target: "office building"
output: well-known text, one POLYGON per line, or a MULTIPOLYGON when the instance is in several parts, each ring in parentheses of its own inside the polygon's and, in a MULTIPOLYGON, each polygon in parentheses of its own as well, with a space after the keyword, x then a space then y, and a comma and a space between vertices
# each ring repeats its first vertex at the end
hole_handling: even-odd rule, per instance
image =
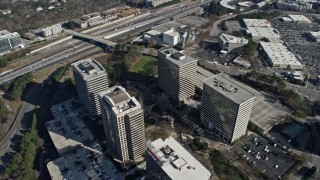
POLYGON ((145 152, 145 140, 144 121, 144 117, 143 110, 140 104, 135 97, 131 97, 122 86, 116 86, 100 93, 99 92, 101 111, 102 119, 108 146, 107 148, 110 153, 114 158, 115 160, 125 167, 127 163, 134 162, 142 160, 145 152))
POLYGON ((280 0, 276 3, 276 7, 279 9, 285 10, 302 11, 307 11, 312 9, 313 4, 311 2, 298 0, 280 0))
POLYGON ((261 47, 262 47, 266 54, 269 62, 272 67, 281 69, 285 69, 300 70, 304 69, 304 66, 299 56, 298 56, 287 47, 284 44, 280 43, 260 42, 261 47))
POLYGON ((271 23, 270 23, 265 19, 243 19, 243 21, 246 27, 262 27, 271 28, 271 23))
POLYGON ((163 141, 162 139, 158 139, 152 142, 150 141, 147 142, 147 154, 146 156, 147 170, 150 175, 150 179, 178 180, 209 180, 211 177, 211 173, 198 161, 182 146, 171 136, 163 141))
POLYGON ((242 37, 238 37, 226 34, 221 34, 219 37, 219 45, 222 51, 230 52, 235 49, 245 46, 248 42, 248 40, 242 37))
POLYGON ((223 140, 228 143, 233 143, 237 139, 245 135, 254 99, 254 94, 248 91, 242 87, 240 83, 225 74, 221 73, 221 74, 211 77, 204 81, 202 98, 201 113, 200 113, 203 126, 211 130, 216 134, 223 140))
POLYGON ((72 67, 75 80, 79 99, 81 102, 87 109, 91 117, 95 117, 100 114, 100 105, 99 100, 98 93, 107 89, 108 89, 108 80, 107 75, 104 68, 96 61, 92 59, 85 59, 72 64, 72 67))
POLYGON ((264 38, 268 39, 269 42, 280 42, 282 41, 280 35, 279 31, 278 30, 273 28, 255 27, 248 27, 247 29, 247 33, 251 35, 253 41, 259 41, 264 38))
POLYGON ((187 55, 183 51, 179 51, 173 48, 160 49, 158 55, 158 77, 159 87, 164 90, 164 92, 177 101, 181 101, 194 95, 195 90, 196 76, 196 70, 197 62, 198 61, 187 55))
POLYGON ((303 15, 298 15, 290 14, 287 16, 293 20, 293 22, 302 23, 311 23, 312 21, 310 19, 303 15))
POLYGON ((0 53, 2 53, 10 51, 14 48, 19 47, 24 47, 22 40, 20 36, 17 32, 10 33, 9 31, 3 30, 4 31, 0 31, 0 53))

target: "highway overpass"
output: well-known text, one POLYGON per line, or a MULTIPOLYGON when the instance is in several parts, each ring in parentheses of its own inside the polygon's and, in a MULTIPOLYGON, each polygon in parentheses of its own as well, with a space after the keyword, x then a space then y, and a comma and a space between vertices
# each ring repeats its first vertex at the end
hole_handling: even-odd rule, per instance
POLYGON ((107 48, 111 49, 115 47, 117 43, 114 42, 103 38, 99 36, 95 36, 82 33, 77 32, 70 30, 66 30, 65 28, 64 32, 69 34, 73 35, 73 38, 86 41, 96 45, 101 46, 105 49, 107 48))

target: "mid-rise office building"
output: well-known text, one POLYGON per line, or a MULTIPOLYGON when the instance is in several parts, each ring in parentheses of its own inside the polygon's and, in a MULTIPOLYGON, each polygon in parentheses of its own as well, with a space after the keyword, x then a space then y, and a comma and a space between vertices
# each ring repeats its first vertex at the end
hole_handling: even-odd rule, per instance
POLYGON ((211 130, 227 143, 231 143, 242 136, 245 135, 253 104, 254 98, 254 94, 243 88, 241 84, 235 80, 231 78, 225 74, 221 73, 221 74, 211 77, 204 81, 202 98, 201 115, 201 120, 204 126, 211 130))
POLYGON ((183 51, 179 51, 173 48, 167 48, 159 51, 158 56, 158 75, 159 87, 165 91, 169 96, 178 101, 181 101, 194 95, 195 90, 196 76, 196 72, 197 62, 198 61, 187 55, 185 55, 183 51))
POLYGON ((242 37, 238 37, 226 34, 221 34, 219 37, 219 45, 222 51, 231 52, 231 51, 239 48, 245 46, 248 42, 248 40, 242 37))
POLYGON ((111 155, 113 155, 114 159, 124 166, 128 163, 142 160, 145 152, 145 140, 144 121, 144 117, 143 110, 140 104, 135 97, 131 97, 122 86, 115 86, 99 94, 100 99, 101 113, 108 147, 107 147, 111 155))
POLYGON ((19 34, 20 33, 15 32, 11 33, 5 30, 4 31, 0 31, 0 53, 2 53, 10 51, 14 48, 19 47, 24 47, 22 40, 19 34))
POLYGON ((100 64, 96 61, 92 59, 85 59, 72 64, 72 67, 75 80, 79 99, 81 102, 87 109, 91 117, 95 117, 100 114, 100 106, 98 94, 100 92, 108 89, 108 81, 107 74, 101 64, 100 64))
POLYGON ((182 146, 172 137, 170 137, 164 140, 158 139, 152 142, 150 141, 147 142, 147 148, 146 161, 148 174, 151 176, 150 179, 177 180, 209 180, 211 177, 211 173, 196 159, 182 146))

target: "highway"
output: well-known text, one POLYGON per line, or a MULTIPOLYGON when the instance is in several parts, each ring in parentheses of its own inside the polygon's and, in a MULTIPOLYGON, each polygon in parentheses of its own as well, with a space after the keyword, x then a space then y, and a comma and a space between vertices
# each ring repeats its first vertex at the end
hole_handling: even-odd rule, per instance
MULTIPOLYGON (((38 52, 41 56, 42 53, 47 55, 42 56, 32 62, 17 68, 8 70, 8 71, 0 74, 0 84, 10 80, 29 72, 34 72, 48 67, 55 64, 67 61, 72 58, 80 59, 86 56, 103 50, 100 47, 74 39, 70 39, 67 37, 67 41, 61 41, 58 43, 53 42, 53 46, 48 46, 44 49, 38 52)), ((130 31, 123 32, 123 34, 145 30, 156 24, 167 21, 172 17, 185 15, 197 7, 209 2, 204 2, 202 3, 197 3, 196 5, 184 6, 185 8, 175 5, 176 8, 168 12, 168 10, 158 10, 158 11, 137 17, 130 20, 125 20, 117 25, 99 30, 91 31, 90 35, 101 35, 113 37, 112 40, 117 40, 121 33, 118 32, 126 29, 130 29, 130 31), (144 23, 138 28, 133 28, 139 23, 144 23)), ((22 106, 12 126, 4 140, 0 144, 0 149, 5 149, 5 152, 13 151, 9 149, 10 145, 18 143, 19 142, 13 142, 13 138, 15 134, 19 134, 20 130, 24 129, 21 124, 22 121, 27 121, 30 117, 26 117, 26 113, 32 111, 35 107, 33 102, 37 101, 37 97, 40 92, 42 87, 38 87, 31 90, 30 91, 26 98, 26 102, 23 102, 22 106)))
MULTIPOLYGON (((134 32, 143 28, 144 30, 149 28, 158 23, 166 21, 170 19, 170 17, 181 16, 181 14, 186 15, 188 14, 185 12, 191 13, 193 9, 194 9, 209 2, 203 2, 201 3, 197 2, 191 5, 180 6, 176 5, 174 9, 168 10, 163 10, 155 11, 152 13, 147 13, 130 19, 108 28, 91 32, 90 35, 101 36, 110 38, 114 39, 115 36, 119 37, 123 34, 130 34, 131 31, 134 32)), ((33 72, 48 65, 60 62, 68 59, 68 57, 83 53, 87 50, 95 46, 78 40, 70 39, 72 40, 65 41, 48 48, 48 50, 54 51, 51 54, 36 60, 34 62, 12 70, 10 70, 6 73, 2 73, 0 76, 0 84, 13 79, 29 72, 33 72), (61 51, 61 47, 64 47, 67 46, 67 48, 61 51)), ((97 47, 97 51, 99 50, 97 47)))

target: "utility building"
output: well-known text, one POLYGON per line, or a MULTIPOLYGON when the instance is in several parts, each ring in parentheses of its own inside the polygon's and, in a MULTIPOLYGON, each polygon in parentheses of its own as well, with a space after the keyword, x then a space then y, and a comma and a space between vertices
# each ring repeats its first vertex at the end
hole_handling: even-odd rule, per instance
POLYGON ((95 117, 99 115, 100 115, 100 106, 98 94, 100 92, 108 89, 108 83, 107 74, 101 64, 100 64, 96 61, 92 59, 85 59, 72 64, 72 67, 75 80, 79 99, 81 102, 87 109, 91 117, 95 117))
POLYGON ((201 115, 201 120, 204 126, 211 130, 227 143, 231 143, 242 136, 245 135, 253 104, 254 98, 254 94, 243 88, 241 84, 235 80, 230 78, 225 74, 221 73, 221 74, 211 77, 204 81, 202 98, 201 115))
POLYGON ((135 97, 131 97, 122 86, 115 86, 103 92, 99 93, 102 119, 108 147, 107 148, 116 161, 117 161, 125 167, 128 163, 137 161, 142 160, 145 152, 145 138, 144 117, 143 110, 140 104, 135 97))
POLYGON ((191 57, 187 55, 185 55, 183 51, 179 51, 173 48, 167 48, 159 51, 158 56, 158 75, 159 87, 164 90, 164 92, 177 101, 181 101, 192 96, 195 92, 196 74, 197 61, 191 57))

